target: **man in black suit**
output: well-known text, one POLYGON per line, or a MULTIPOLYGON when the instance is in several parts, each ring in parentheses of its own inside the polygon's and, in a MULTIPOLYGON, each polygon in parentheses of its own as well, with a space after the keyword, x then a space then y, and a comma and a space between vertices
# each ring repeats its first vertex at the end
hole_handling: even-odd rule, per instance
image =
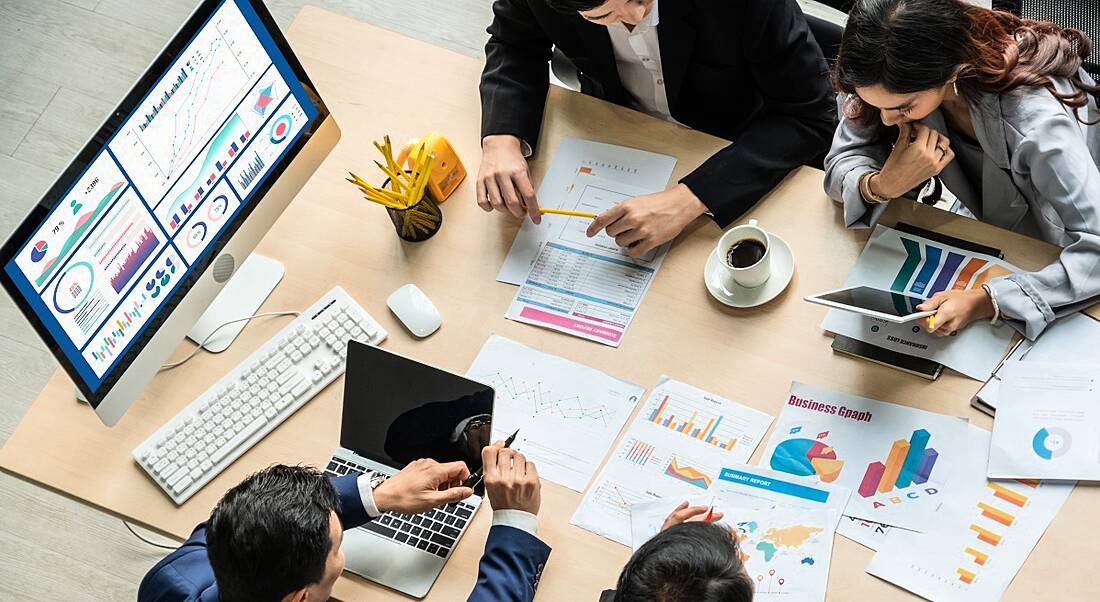
POLYGON ((604 229, 635 256, 673 239, 694 219, 707 213, 723 228, 743 214, 792 169, 803 164, 819 165, 832 136, 835 98, 828 85, 826 63, 795 0, 678 0, 661 2, 654 0, 496 0, 481 83, 483 154, 477 185, 478 204, 487 211, 503 211, 539 222, 540 215, 525 158, 531 155, 538 140, 548 85, 548 61, 555 46, 577 66, 583 92, 733 141, 667 191, 633 198, 599 216, 588 230, 589 237, 604 229))

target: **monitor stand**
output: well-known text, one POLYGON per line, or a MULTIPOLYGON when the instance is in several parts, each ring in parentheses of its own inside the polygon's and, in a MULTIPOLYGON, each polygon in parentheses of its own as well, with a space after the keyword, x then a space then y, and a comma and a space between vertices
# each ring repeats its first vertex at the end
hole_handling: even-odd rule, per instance
MULTIPOLYGON (((191 340, 200 345, 221 325, 233 320, 244 318, 254 315, 285 274, 285 269, 282 263, 258 254, 253 253, 247 258, 199 319, 188 335, 191 340)), ((205 343, 205 351, 216 353, 226 350, 249 322, 243 320, 222 328, 205 343)))
MULTIPOLYGON (((200 344, 220 325, 232 320, 253 316, 285 274, 285 268, 281 262, 253 253, 244 262, 206 310, 188 335, 196 344, 200 344)), ((217 353, 227 349, 248 323, 243 321, 229 325, 219 330, 217 335, 208 341, 205 347, 207 351, 217 353)), ((88 401, 79 389, 74 386, 75 397, 78 402, 87 405, 88 401)))

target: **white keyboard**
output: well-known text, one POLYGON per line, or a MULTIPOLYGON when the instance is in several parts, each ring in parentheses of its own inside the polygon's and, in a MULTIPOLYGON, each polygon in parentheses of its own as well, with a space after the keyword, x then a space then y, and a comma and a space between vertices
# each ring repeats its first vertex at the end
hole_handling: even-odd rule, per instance
POLYGON ((131 452, 134 458, 176 504, 182 504, 241 455, 344 372, 349 338, 376 345, 387 337, 386 331, 340 287, 335 287, 131 452))

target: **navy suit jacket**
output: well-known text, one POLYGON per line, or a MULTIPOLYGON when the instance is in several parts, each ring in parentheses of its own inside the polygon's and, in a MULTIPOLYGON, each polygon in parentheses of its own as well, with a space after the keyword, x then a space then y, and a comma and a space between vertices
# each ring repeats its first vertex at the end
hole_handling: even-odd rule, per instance
MULTIPOLYGON (((478 601, 500 600, 531 601, 543 567, 551 550, 534 536, 510 527, 497 526, 491 529, 478 581, 469 600, 478 601)), ((155 565, 143 579, 138 591, 138 602, 217 602, 219 598, 215 577, 207 555, 206 536, 206 523, 198 525, 186 542, 155 565)), ((355 474, 331 479, 338 495, 337 513, 344 530, 360 526, 370 520, 363 506, 355 474)))

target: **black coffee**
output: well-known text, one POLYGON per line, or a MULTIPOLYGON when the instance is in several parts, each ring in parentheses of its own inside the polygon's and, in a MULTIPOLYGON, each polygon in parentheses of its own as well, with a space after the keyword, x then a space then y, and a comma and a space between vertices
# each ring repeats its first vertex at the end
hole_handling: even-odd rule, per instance
POLYGON ((761 261, 766 252, 766 246, 760 241, 753 239, 743 239, 733 244, 727 252, 727 262, 732 266, 736 268, 745 268, 750 267, 761 261))

